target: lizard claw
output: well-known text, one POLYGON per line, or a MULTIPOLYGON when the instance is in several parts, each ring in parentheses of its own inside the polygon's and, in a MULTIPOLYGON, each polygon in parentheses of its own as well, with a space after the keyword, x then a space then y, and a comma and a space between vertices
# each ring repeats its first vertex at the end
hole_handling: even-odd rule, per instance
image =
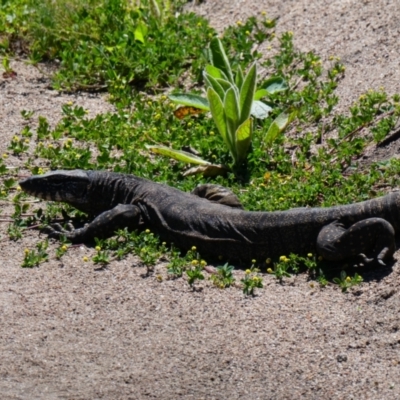
POLYGON ((64 228, 61 224, 57 223, 52 224, 47 226, 43 229, 48 235, 51 238, 58 239, 62 236, 66 236, 75 230, 75 229, 71 222, 66 223, 66 228, 64 228))
MULTIPOLYGON (((365 254, 361 253, 357 256, 361 257, 363 263, 368 264, 366 265, 376 262, 383 266, 387 266, 386 265, 381 256, 381 254, 380 254, 375 258, 367 258, 365 254)), ((360 263, 359 266, 364 266, 364 265, 360 263)))

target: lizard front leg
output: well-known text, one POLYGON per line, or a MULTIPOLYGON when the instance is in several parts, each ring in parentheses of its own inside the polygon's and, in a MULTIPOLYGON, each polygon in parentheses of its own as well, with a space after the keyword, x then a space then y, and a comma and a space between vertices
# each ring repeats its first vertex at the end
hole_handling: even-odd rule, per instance
POLYGON ((384 261, 392 258, 395 251, 395 231, 391 224, 387 221, 381 218, 370 218, 356 222, 347 229, 339 222, 335 221, 323 228, 320 232, 317 239, 317 252, 327 260, 336 261, 340 261, 353 256, 361 256, 364 262, 368 263, 375 260, 382 265, 386 265, 384 261), (368 254, 374 258, 368 259, 365 254, 368 254))
POLYGON ((58 224, 47 227, 49 233, 49 237, 54 238, 61 238, 59 237, 64 236, 70 241, 74 243, 80 243, 88 241, 92 241, 96 237, 100 239, 106 238, 112 236, 115 231, 128 227, 130 230, 139 227, 141 213, 139 207, 134 205, 120 204, 115 207, 100 214, 92 221, 81 228, 72 230, 67 230, 63 228, 58 224))

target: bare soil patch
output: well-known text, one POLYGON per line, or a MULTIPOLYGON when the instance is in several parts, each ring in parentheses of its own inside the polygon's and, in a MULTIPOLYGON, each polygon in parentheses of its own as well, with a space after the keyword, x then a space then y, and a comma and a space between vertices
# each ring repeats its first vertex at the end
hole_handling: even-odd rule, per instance
MULTIPOLYGON (((378 271, 361 272, 366 282, 345 295, 336 287, 311 287, 305 276, 294 277, 280 284, 271 276, 265 276, 265 286, 255 298, 244 298, 238 287, 221 291, 205 281, 200 284, 200 290, 193 292, 183 279, 159 282, 153 276, 145 278, 145 270, 133 256, 99 271, 81 259, 92 254, 92 248, 73 247, 61 261, 53 259, 36 269, 22 269, 23 249, 34 247, 39 235, 37 231, 27 231, 20 242, 9 242, 6 233, 7 224, 2 221, 0 230, 3 240, 0 249, 0 304, 1 308, 0 349, 2 355, 0 389, 2 399, 140 399, 144 398, 183 399, 395 399, 400 397, 400 326, 398 318, 400 299, 398 284, 400 268, 397 262, 378 271)), ((271 18, 279 17, 278 31, 293 30, 296 46, 303 50, 314 50, 326 60, 330 55, 339 56, 345 63, 346 75, 339 87, 340 108, 345 109, 366 90, 383 86, 389 93, 400 92, 398 43, 400 34, 400 3, 394 0, 354 1, 349 0, 311 1, 307 0, 267 1, 219 0, 190 5, 191 10, 207 16, 218 29, 265 10, 271 18)), ((112 109, 102 96, 88 94, 64 95, 48 89, 48 78, 21 62, 11 65, 17 73, 16 80, 0 78, 0 152, 4 152, 12 136, 20 131, 26 123, 20 115, 21 110, 32 110, 56 123, 59 119, 62 104, 72 101, 83 106, 92 114, 112 109)), ((3 204, 3 215, 12 212, 12 206, 3 204)), ((393 143, 387 153, 379 154, 380 159, 393 154, 393 143)), ((165 266, 159 264, 156 270, 165 275, 165 266)), ((13 158, 8 165, 19 165, 19 158, 13 158)))

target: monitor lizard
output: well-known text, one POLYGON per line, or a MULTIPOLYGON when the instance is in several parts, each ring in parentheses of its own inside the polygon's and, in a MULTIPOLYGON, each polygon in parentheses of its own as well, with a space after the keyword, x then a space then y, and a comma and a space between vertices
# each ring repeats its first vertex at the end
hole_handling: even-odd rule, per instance
POLYGON ((93 217, 91 222, 79 229, 66 229, 56 223, 50 227, 50 237, 58 238, 63 235, 72 242, 79 243, 112 236, 115 231, 122 228, 134 229, 144 227, 159 235, 162 240, 174 244, 183 250, 195 246, 202 255, 222 258, 237 263, 246 262, 253 259, 260 261, 292 253, 305 254, 315 251, 327 260, 340 261, 359 255, 365 263, 375 261, 383 265, 392 257, 395 251, 395 231, 400 230, 400 192, 394 192, 385 196, 353 204, 322 208, 301 208, 284 211, 266 212, 245 211, 236 196, 229 190, 217 185, 201 185, 190 194, 166 185, 153 182, 133 175, 99 171, 72 170, 68 171, 58 170, 30 177, 19 182, 23 191, 42 199, 67 203, 93 217))

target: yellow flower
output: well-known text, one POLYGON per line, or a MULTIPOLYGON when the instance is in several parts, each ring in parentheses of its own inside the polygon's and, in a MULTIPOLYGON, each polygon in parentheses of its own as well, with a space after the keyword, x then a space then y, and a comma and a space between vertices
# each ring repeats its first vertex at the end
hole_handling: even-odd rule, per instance
POLYGON ((148 101, 147 103, 150 107, 152 105, 152 101, 148 101))
POLYGON ((149 234, 150 232, 149 228, 148 230, 147 228, 145 231, 146 234, 149 234))
POLYGON ((54 147, 53 146, 50 142, 50 144, 47 145, 49 146, 46 146, 50 149, 54 147))
POLYGON ((98 253, 101 249, 101 247, 100 246, 96 246, 95 249, 98 253))
POLYGON ((160 275, 156 275, 158 276, 156 277, 159 282, 161 282, 163 279, 164 278, 160 275))
POLYGON ((268 267, 267 272, 271 274, 273 273, 273 270, 270 268, 269 269, 268 267))
POLYGON ((191 264, 194 266, 198 265, 199 261, 198 263, 198 260, 193 260, 192 259, 191 264))
POLYGON ((280 256, 279 260, 282 262, 286 260, 286 256, 282 255, 284 256, 280 256))
POLYGON ((20 186, 17 186, 16 190, 17 188, 17 191, 21 191, 22 190, 20 186))
POLYGON ((44 173, 43 168, 39 167, 41 168, 38 168, 38 174, 40 175, 44 173))
POLYGON ((4 159, 8 158, 8 155, 5 153, 4 152, 2 156, 4 159))
POLYGON ((270 259, 272 258, 267 258, 266 260, 266 264, 270 264, 272 260, 270 259))
POLYGON ((196 246, 192 246, 191 250, 194 251, 198 250, 197 249, 196 246))
POLYGON ((347 276, 346 279, 347 282, 350 282, 351 281, 351 277, 349 276, 347 276))
POLYGON ((187 125, 189 127, 191 127, 193 125, 192 122, 188 122, 187 125))
POLYGON ((208 133, 212 136, 215 134, 214 131, 211 131, 208 133))
POLYGON ((266 172, 263 177, 264 179, 264 181, 268 181, 270 179, 271 175, 271 174, 270 172, 266 172))
POLYGON ((245 32, 246 35, 250 35, 250 32, 248 31, 245 32))
POLYGON ((63 245, 61 248, 64 252, 67 251, 68 247, 67 245, 63 245))
POLYGON ((237 25, 240 26, 242 26, 243 25, 241 21, 239 21, 241 20, 237 21, 237 25))
POLYGON ((251 274, 251 270, 250 269, 246 269, 245 274, 251 274))
POLYGON ((257 262, 255 261, 257 260, 253 259, 251 260, 252 264, 255 264, 257 262))
POLYGON ((83 259, 84 262, 88 262, 88 257, 86 256, 84 256, 83 259))
POLYGON ((307 255, 309 258, 313 257, 313 254, 312 253, 308 253, 307 255))
POLYGON ((264 16, 267 15, 266 11, 262 11, 261 14, 262 15, 264 16))
POLYGON ((253 276, 252 279, 252 280, 256 282, 260 280, 261 279, 257 276, 253 276))
POLYGON ((166 246, 166 242, 162 242, 162 246, 166 246))
POLYGON ((27 255, 30 253, 30 250, 26 248, 25 248, 24 252, 26 256, 27 255))
POLYGON ((202 266, 206 266, 207 264, 208 263, 204 260, 201 260, 200 263, 202 266))
POLYGON ((73 104, 73 102, 72 101, 68 101, 66 104, 70 106, 74 105, 73 104))

